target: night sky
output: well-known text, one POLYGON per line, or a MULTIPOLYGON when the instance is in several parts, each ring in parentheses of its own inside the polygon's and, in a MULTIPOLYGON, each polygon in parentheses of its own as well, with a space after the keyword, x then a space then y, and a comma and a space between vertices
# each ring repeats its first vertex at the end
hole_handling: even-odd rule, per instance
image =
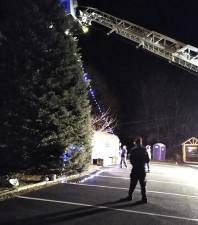
MULTIPOLYGON (((128 126, 141 117, 138 117, 137 105, 141 104, 140 95, 138 91, 138 82, 148 80, 150 76, 168 76, 180 85, 184 85, 187 94, 183 104, 191 105, 195 105, 195 96, 198 96, 196 90, 198 86, 198 77, 169 63, 165 60, 146 51, 136 48, 136 44, 114 34, 107 36, 105 27, 94 25, 90 30, 90 32, 84 35, 80 35, 80 45, 85 68, 94 78, 94 74, 99 75, 109 89, 109 93, 116 99, 117 105, 116 111, 118 120, 118 134, 126 133, 128 126)), ((79 6, 88 6, 96 8, 119 18, 127 20, 151 30, 153 30, 182 42, 198 47, 198 30, 196 24, 198 20, 197 8, 198 4, 196 0, 192 1, 170 0, 171 1, 148 0, 78 0, 79 6)), ((100 85, 95 83, 95 86, 100 85)))

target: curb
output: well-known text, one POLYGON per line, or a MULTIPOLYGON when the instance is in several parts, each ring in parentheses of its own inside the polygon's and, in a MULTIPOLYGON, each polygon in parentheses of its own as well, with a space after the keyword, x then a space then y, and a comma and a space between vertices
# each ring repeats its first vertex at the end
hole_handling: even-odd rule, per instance
POLYGON ((49 181, 44 181, 34 184, 27 185, 22 187, 19 187, 13 190, 7 191, 3 193, 0 194, 0 201, 2 201, 9 198, 14 197, 16 196, 15 193, 25 192, 29 190, 43 188, 60 183, 62 183, 70 181, 74 179, 78 179, 87 176, 100 170, 100 167, 96 167, 98 168, 90 169, 79 174, 67 176, 63 175, 63 176, 56 179, 57 180, 49 181))

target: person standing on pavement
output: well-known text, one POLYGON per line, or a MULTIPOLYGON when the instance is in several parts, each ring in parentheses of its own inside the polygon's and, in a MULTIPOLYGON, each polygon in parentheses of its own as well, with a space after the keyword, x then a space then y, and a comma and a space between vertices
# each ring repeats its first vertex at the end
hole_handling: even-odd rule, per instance
MULTIPOLYGON (((148 152, 149 162, 151 159, 151 147, 152 146, 148 145, 146 147, 147 154, 148 152)), ((148 163, 150 162, 146 163, 147 168, 147 172, 150 172, 150 163, 148 163)))
POLYGON ((128 150, 127 151, 127 159, 131 158, 130 157, 130 155, 134 148, 135 150, 136 146, 137 148, 136 141, 133 141, 133 146, 128 150))
POLYGON ((145 164, 149 162, 149 157, 145 147, 143 146, 142 141, 143 141, 141 137, 140 137, 136 139, 136 146, 130 154, 130 161, 132 165, 132 168, 130 176, 130 185, 127 200, 132 200, 132 196, 138 181, 139 181, 141 189, 142 198, 142 202, 145 203, 147 203, 146 189, 146 177, 145 164))
POLYGON ((120 168, 122 168, 122 164, 125 164, 123 165, 127 168, 126 158, 127 154, 127 148, 125 144, 120 150, 120 158, 121 156, 120 164, 120 168))

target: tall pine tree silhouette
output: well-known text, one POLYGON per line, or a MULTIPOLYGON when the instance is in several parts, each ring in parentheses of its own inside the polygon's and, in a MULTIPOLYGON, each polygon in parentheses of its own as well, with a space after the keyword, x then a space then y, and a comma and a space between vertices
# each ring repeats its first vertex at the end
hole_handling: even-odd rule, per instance
POLYGON ((0 158, 3 159, 0 163, 0 170, 5 172, 12 171, 16 171, 22 169, 61 168, 60 157, 70 144, 82 146, 84 150, 76 153, 70 161, 69 166, 74 170, 81 170, 90 160, 90 108, 87 96, 86 86, 82 79, 83 72, 81 58, 77 45, 77 41, 71 33, 73 22, 65 13, 59 4, 57 0, 23 0, 10 2, 6 0, 1 0, 0 25, 0 130, 0 158))

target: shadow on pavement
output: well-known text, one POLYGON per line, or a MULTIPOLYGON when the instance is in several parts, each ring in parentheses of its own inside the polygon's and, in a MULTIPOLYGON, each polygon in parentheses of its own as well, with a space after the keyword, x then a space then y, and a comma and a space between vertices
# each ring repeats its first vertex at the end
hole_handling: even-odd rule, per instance
POLYGON ((52 224, 66 221, 73 220, 85 217, 104 212, 109 211, 111 211, 117 208, 127 207, 132 207, 138 205, 143 204, 142 201, 130 202, 132 201, 127 201, 126 198, 125 198, 110 202, 106 202, 102 204, 91 206, 87 206, 75 208, 76 209, 65 210, 58 212, 41 215, 36 216, 27 218, 14 220, 3 223, 3 225, 35 225, 52 224), (115 204, 121 203, 125 203, 128 202, 127 204, 121 205, 117 205, 115 204), (106 207, 104 208, 97 208, 99 207, 106 207))

